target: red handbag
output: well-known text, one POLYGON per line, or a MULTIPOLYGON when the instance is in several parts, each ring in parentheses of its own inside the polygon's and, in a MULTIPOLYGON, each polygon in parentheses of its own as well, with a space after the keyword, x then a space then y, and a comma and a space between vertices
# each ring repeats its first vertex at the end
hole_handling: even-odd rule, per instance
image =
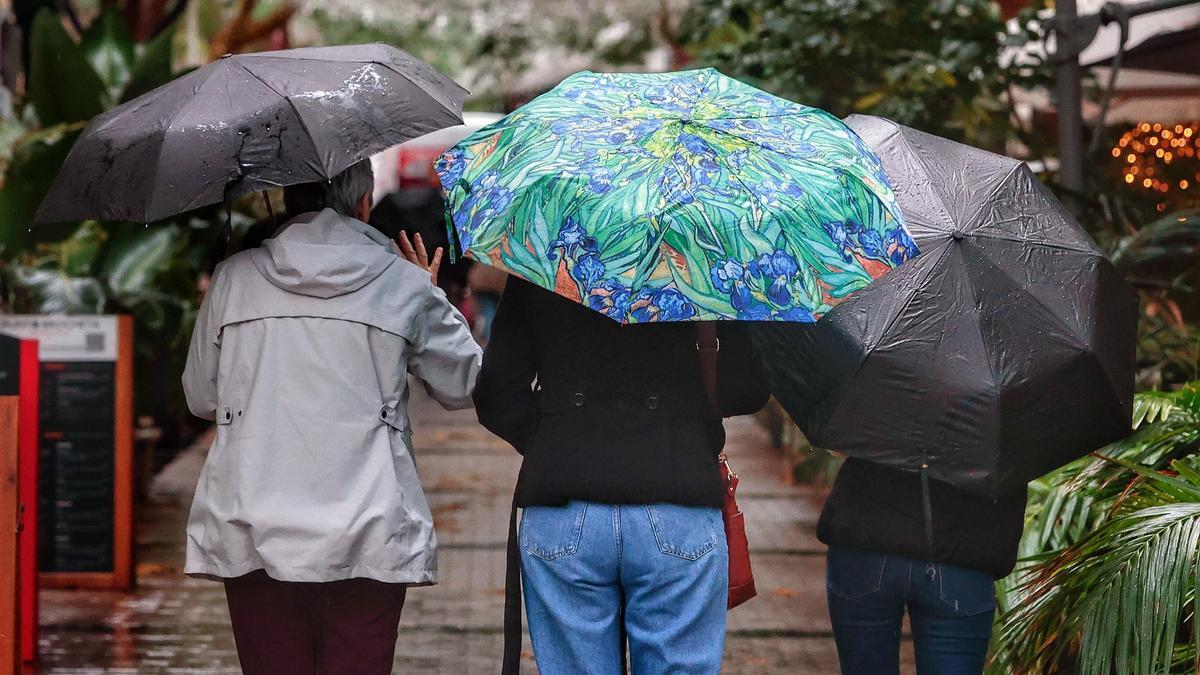
POLYGON ((756 592, 749 551, 748 541, 746 537, 744 515, 739 508, 736 501, 736 492, 739 482, 739 476, 730 469, 725 453, 721 453, 719 460, 723 483, 725 487, 723 513, 723 519, 728 545, 729 569, 729 582, 728 609, 732 609, 756 596, 756 592))
MULTIPOLYGON (((726 455, 723 451, 717 458, 724 488, 723 518, 728 548, 729 570, 729 591, 727 607, 731 609, 755 597, 756 593, 746 533, 744 515, 736 503, 736 492, 740 479, 729 466, 726 455)), ((720 347, 715 325, 711 323, 697 323, 698 338, 697 345, 700 360, 702 377, 711 407, 720 416, 720 409, 717 382, 717 357, 720 347)))

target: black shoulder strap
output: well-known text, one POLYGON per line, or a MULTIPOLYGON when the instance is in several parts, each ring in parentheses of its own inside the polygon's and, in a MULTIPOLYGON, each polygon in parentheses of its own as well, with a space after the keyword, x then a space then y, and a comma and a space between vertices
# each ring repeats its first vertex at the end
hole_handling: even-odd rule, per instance
POLYGON ((699 357, 702 378, 710 406, 717 415, 721 417, 721 410, 718 386, 718 355, 720 348, 720 343, 717 333, 717 328, 715 322, 698 322, 696 326, 697 332, 697 349, 699 357))
POLYGON ((507 552, 504 616, 504 647, 502 663, 502 675, 517 675, 520 671, 520 663, 523 638, 523 617, 520 560, 517 536, 517 503, 515 493, 510 515, 507 552))

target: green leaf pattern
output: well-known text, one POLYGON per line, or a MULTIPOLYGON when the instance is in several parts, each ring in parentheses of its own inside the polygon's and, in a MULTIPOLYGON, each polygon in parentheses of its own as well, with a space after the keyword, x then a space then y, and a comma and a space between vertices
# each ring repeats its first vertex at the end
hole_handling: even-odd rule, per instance
POLYGON ((917 253, 878 158, 841 122, 824 111, 777 98, 710 69, 664 74, 580 73, 496 123, 476 132, 446 153, 438 162, 449 218, 463 252, 627 323, 716 319, 814 321, 842 299, 917 253))

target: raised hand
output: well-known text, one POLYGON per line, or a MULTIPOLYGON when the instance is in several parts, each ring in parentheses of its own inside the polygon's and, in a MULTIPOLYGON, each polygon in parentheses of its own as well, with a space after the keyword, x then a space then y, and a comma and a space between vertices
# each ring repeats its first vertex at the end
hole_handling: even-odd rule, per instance
POLYGON ((415 234, 415 237, 411 240, 406 232, 401 231, 398 236, 399 248, 401 253, 407 260, 429 272, 433 284, 437 285, 437 277, 444 251, 441 247, 437 247, 431 261, 420 233, 415 234))

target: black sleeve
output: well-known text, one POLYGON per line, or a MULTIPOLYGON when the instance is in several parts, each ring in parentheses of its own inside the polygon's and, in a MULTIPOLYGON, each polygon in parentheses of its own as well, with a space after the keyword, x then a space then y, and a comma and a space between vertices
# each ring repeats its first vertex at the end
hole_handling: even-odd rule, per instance
POLYGON ((751 327, 741 324, 723 323, 718 326, 720 345, 718 356, 718 393, 722 414, 727 417, 752 414, 764 407, 770 396, 769 383, 765 367, 753 345, 749 331, 751 327))
POLYGON ((529 304, 536 300, 529 283, 515 277, 509 277, 491 327, 489 342, 484 352, 483 362, 474 393, 474 400, 479 421, 486 428, 511 444, 517 451, 522 453, 532 431, 537 412, 535 396, 532 389, 539 367, 536 343, 536 330, 530 320, 535 315, 529 304))

